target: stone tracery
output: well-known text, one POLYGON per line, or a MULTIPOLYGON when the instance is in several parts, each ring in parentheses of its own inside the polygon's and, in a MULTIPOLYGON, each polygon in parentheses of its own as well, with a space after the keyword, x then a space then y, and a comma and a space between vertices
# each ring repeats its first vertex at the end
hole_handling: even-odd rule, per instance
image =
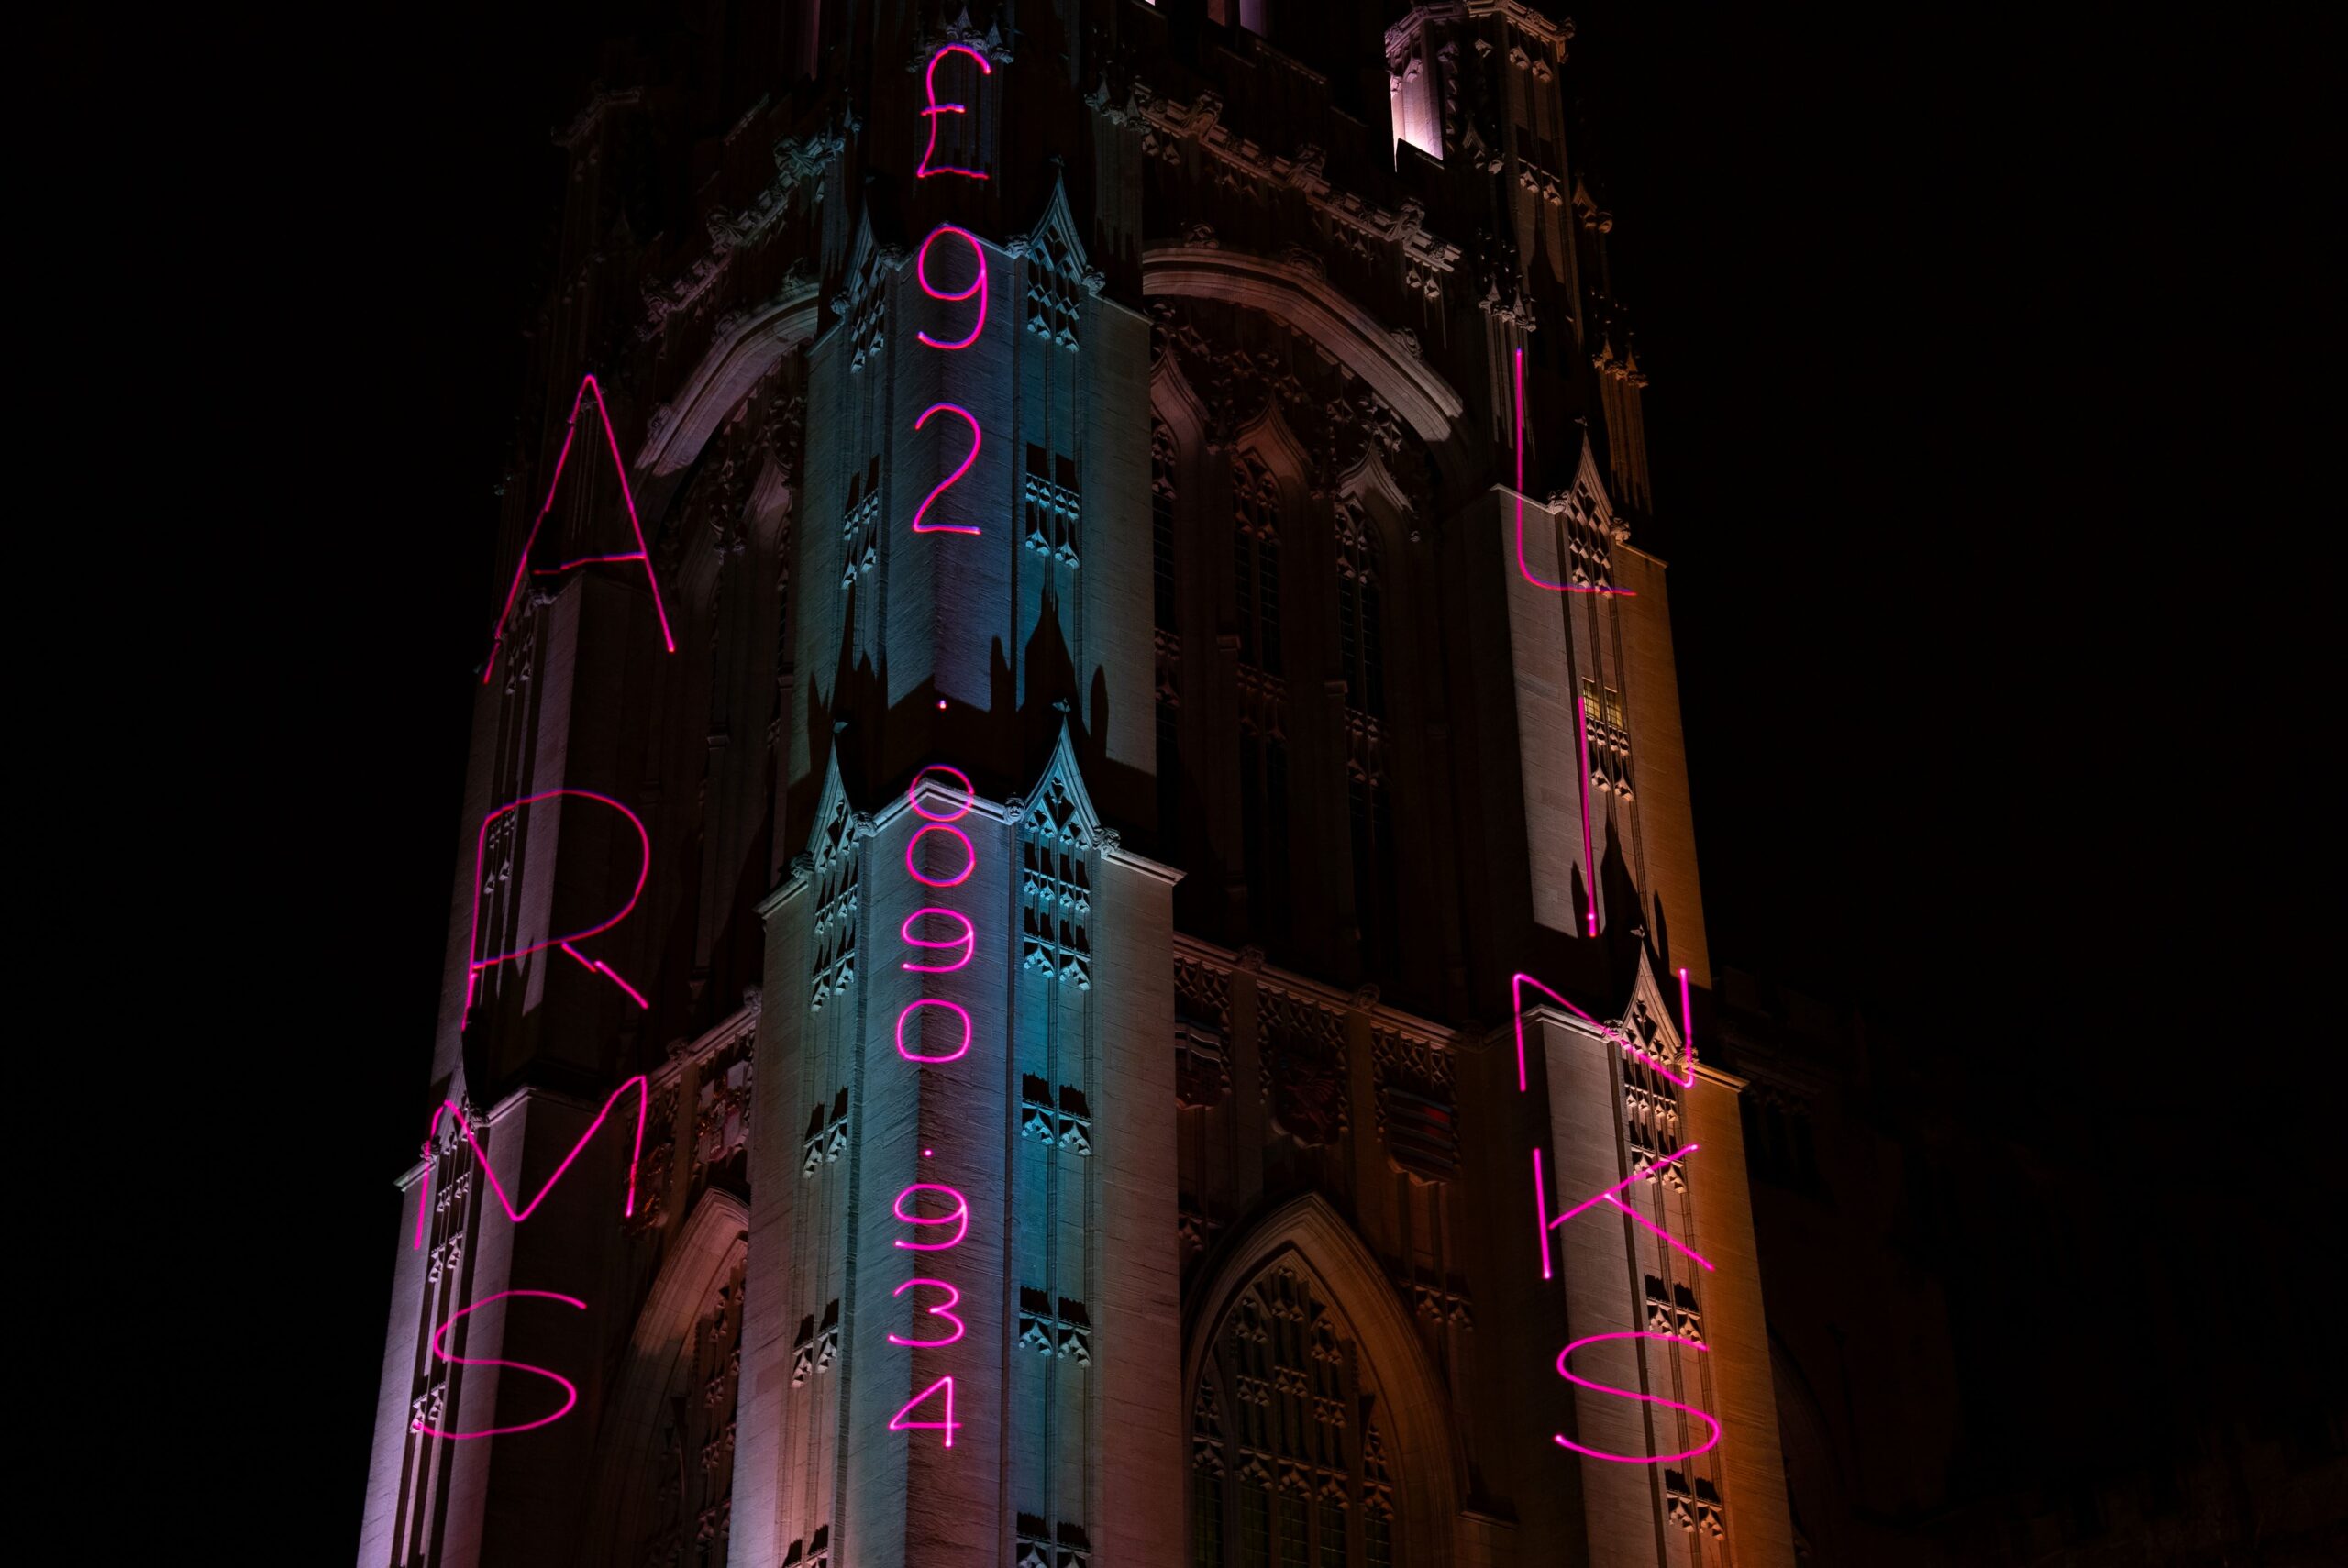
POLYGON ((1392 1564, 1398 1530, 1374 1379, 1365 1370, 1362 1346, 1320 1286, 1293 1256, 1266 1269, 1240 1293, 1223 1321, 1194 1395, 1191 1436, 1191 1562, 1199 1568, 1275 1563, 1338 1568, 1346 1563, 1392 1564))

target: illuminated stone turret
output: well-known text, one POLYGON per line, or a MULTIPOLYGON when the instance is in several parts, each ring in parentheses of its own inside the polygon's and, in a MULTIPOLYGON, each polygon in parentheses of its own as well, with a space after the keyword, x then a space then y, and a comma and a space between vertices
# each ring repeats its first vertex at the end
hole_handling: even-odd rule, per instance
POLYGON ((477 712, 433 1086, 433 1150, 410 1171, 360 1562, 1075 1568, 1187 1564, 1791 1563, 1732 1079, 1691 1049, 1708 979, 1662 564, 1635 544, 1650 493, 1631 329, 1605 270, 1605 215, 1565 148, 1567 28, 1511 0, 1377 11, 1219 0, 903 8, 822 3, 739 17, 722 62, 598 96, 572 127, 559 286, 534 337, 532 464, 506 491, 500 616, 477 712))

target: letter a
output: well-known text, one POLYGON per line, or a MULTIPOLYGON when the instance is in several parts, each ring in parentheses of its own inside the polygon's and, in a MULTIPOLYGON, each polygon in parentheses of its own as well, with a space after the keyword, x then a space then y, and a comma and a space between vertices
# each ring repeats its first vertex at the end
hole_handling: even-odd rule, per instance
POLYGON ((503 638, 526 576, 556 576, 582 565, 635 561, 643 565, 667 652, 674 653, 676 648, 614 432, 594 375, 585 375, 574 402, 565 436, 546 496, 517 559, 515 574, 493 634, 493 646, 482 669, 482 684, 490 683, 502 646, 503 638), (550 567, 534 569, 531 565, 532 550, 552 507, 569 458, 579 433, 580 416, 591 393, 618 483, 636 548, 616 554, 584 555, 550 567))

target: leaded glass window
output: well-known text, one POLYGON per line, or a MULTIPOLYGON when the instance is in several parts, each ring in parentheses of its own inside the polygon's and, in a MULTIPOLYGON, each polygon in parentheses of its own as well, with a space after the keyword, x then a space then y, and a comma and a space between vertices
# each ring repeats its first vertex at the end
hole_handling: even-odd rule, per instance
POLYGON ((1377 1408, 1357 1344, 1301 1267, 1275 1264, 1245 1291, 1224 1319, 1194 1404, 1190 1561, 1195 1568, 1348 1568, 1357 1563, 1390 1568, 1394 1562, 1394 1493, 1377 1408))

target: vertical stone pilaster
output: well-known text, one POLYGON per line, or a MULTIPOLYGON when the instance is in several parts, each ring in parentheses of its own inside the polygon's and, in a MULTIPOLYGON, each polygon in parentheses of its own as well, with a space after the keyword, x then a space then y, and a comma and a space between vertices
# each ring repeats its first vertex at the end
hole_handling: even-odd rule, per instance
MULTIPOLYGON (((1545 1017, 1525 1022, 1528 1053, 1537 1044, 1545 1061, 1549 1099, 1544 1167, 1549 1183, 1548 1213, 1552 1216, 1629 1176, 1619 1123, 1621 1094, 1613 1046, 1560 1021, 1545 1017)), ((1548 1243, 1570 1339, 1638 1330, 1635 1246, 1629 1220, 1602 1205, 1548 1233, 1548 1243)), ((1656 1478, 1645 1464, 1593 1463, 1580 1465, 1589 1562, 1597 1568, 1623 1568, 1658 1561, 1661 1551, 1656 1478)), ((1655 1453, 1645 1405, 1576 1387, 1569 1396, 1574 1425, 1565 1435, 1587 1446, 1624 1454, 1655 1453)), ((1644 1344, 1614 1340, 1577 1353, 1572 1367, 1584 1376, 1619 1387, 1644 1388, 1649 1380, 1644 1344)), ((1563 1343, 1539 1347, 1542 1357, 1552 1361, 1563 1343)))
POLYGON ((1706 1182, 1700 1170, 1690 1177, 1700 1244, 1716 1268, 1705 1283, 1704 1328, 1724 1436, 1720 1452, 1726 1483, 1722 1489, 1726 1532, 1734 1549, 1734 1568, 1791 1568, 1791 1529, 1772 1372, 1738 1101, 1744 1084, 1730 1075, 1700 1066, 1695 1087, 1686 1094, 1689 1138, 1703 1146, 1699 1157, 1732 1177, 1706 1182))
POLYGON ((1094 1562, 1168 1568, 1183 1561, 1187 1412, 1181 1395, 1180 1345, 1179 1200, 1171 1033, 1173 1014, 1171 872, 1113 846, 1104 852, 1095 884, 1101 909, 1095 988, 1094 1200, 1099 1252, 1093 1271, 1095 1340, 1091 1398, 1100 1442, 1092 1460, 1102 1527, 1094 1562))

